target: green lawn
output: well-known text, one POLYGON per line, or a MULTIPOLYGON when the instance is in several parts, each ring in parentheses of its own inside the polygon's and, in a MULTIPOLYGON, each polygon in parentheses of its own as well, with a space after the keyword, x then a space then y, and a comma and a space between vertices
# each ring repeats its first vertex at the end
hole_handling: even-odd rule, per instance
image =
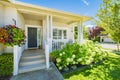
POLYGON ((93 65, 95 66, 90 66, 86 68, 80 69, 77 70, 67 74, 63 74, 63 75, 65 79, 66 80, 120 80, 120 55, 118 55, 114 53, 109 53, 108 59, 107 59, 103 62, 102 62, 99 64, 93 65))

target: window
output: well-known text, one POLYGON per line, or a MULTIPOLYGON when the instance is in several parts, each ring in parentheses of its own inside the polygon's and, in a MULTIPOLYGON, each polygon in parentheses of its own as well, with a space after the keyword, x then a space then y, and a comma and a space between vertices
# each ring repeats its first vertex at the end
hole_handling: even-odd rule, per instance
POLYGON ((62 30, 58 30, 58 39, 62 39, 62 30))
POLYGON ((66 30, 63 30, 63 38, 66 39, 67 39, 67 34, 66 30))
POLYGON ((58 36, 57 32, 57 29, 53 29, 53 39, 57 39, 57 34, 58 36))
POLYGON ((53 39, 67 39, 67 30, 59 29, 55 29, 57 28, 53 29, 53 39))

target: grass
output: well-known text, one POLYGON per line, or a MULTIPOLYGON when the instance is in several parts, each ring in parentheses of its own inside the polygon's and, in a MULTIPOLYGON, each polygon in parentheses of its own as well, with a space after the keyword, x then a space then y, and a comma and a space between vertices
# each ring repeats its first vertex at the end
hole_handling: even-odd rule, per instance
POLYGON ((11 76, 13 71, 13 54, 8 53, 10 54, 6 53, 3 53, 5 54, 0 55, 0 78, 3 77, 11 76))
POLYGON ((86 68, 79 69, 70 73, 66 74, 63 74, 65 80, 120 80, 120 55, 113 53, 109 53, 108 59, 107 59, 103 62, 102 62, 99 64, 89 66, 86 68))

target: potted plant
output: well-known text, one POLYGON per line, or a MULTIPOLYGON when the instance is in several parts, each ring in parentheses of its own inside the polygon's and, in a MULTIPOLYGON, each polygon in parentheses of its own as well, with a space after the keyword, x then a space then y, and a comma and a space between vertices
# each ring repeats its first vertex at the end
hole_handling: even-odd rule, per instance
MULTIPOLYGON (((5 27, 1 27, 0 30, 0 43, 4 44, 5 45, 6 45, 9 49, 11 45, 13 47, 15 45, 19 45, 19 46, 24 43, 25 35, 24 36, 24 31, 23 30, 19 28, 14 25, 6 25, 5 27)), ((4 48, 6 49, 8 48, 4 48)), ((5 50, 5 51, 6 51, 7 50, 5 50)))

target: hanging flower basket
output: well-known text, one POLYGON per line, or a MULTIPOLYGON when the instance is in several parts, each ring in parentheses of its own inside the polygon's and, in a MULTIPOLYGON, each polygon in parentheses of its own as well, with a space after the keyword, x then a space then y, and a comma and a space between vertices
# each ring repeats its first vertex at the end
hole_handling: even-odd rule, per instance
POLYGON ((19 28, 14 25, 7 25, 4 27, 0 28, 0 43, 4 43, 2 44, 9 46, 19 45, 19 46, 24 43, 25 39, 25 35, 23 30, 19 28))

